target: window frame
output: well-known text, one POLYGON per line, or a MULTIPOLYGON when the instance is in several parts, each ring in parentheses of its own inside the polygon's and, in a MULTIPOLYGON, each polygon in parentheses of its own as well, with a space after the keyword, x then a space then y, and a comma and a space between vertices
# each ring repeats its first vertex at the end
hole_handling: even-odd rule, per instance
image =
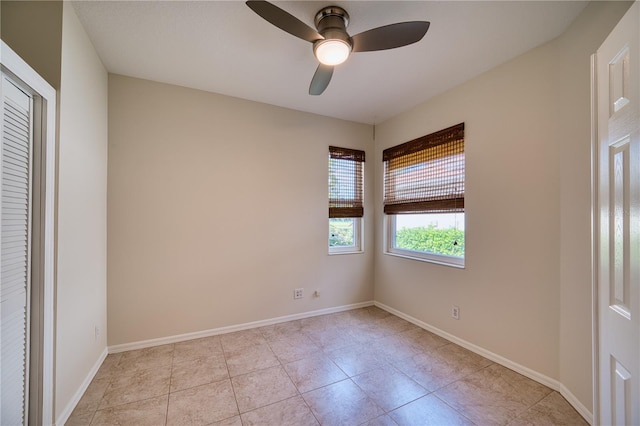
MULTIPOLYGON (((357 217, 352 218, 342 218, 345 219, 349 219, 353 220, 354 236, 354 244, 349 246, 328 246, 329 249, 328 254, 330 255, 353 254, 362 253, 364 252, 363 245, 363 218, 357 217)), ((327 240, 330 236, 330 222, 332 218, 329 218, 328 222, 327 222, 329 226, 327 230, 327 240)))
MULTIPOLYGON (((415 260, 464 269, 465 268, 466 250, 465 251, 465 256, 461 258, 459 257, 451 256, 435 253, 403 249, 395 247, 396 233, 396 214, 387 214, 384 222, 385 230, 384 234, 385 238, 384 248, 385 246, 384 254, 390 255, 403 258, 415 260)), ((465 218, 466 221, 466 213, 465 218)))
POLYGON ((329 217, 327 223, 327 246, 329 255, 363 253, 364 251, 363 235, 364 199, 364 175, 365 151, 356 149, 333 146, 329 146, 328 167, 328 177, 330 181, 332 169, 339 174, 340 172, 340 167, 333 169, 331 160, 336 159, 344 161, 350 161, 354 164, 353 179, 354 198, 352 200, 346 199, 332 199, 331 183, 329 183, 329 217), (353 222, 353 245, 345 246, 329 246, 332 219, 351 219, 353 222))
MULTIPOLYGON (((398 204, 396 189, 392 189, 391 198, 387 199, 387 178, 395 179, 395 176, 386 174, 390 161, 400 161, 407 156, 412 155, 435 146, 458 143, 462 141, 462 151, 464 155, 464 122, 451 127, 384 150, 383 155, 383 193, 385 219, 383 221, 383 254, 459 268, 465 268, 466 254, 466 244, 463 257, 459 257, 430 252, 404 249, 396 247, 396 219, 399 214, 409 215, 445 213, 449 209, 453 214, 455 211, 464 213, 464 220, 466 225, 466 210, 464 203, 464 189, 461 194, 462 198, 454 191, 451 198, 430 198, 425 199, 420 197, 406 200, 406 206, 402 203, 398 204)), ((463 184, 465 179, 466 162, 463 156, 463 184)), ((431 182, 426 180, 421 182, 431 182)), ((466 237, 466 227, 464 232, 466 237)))

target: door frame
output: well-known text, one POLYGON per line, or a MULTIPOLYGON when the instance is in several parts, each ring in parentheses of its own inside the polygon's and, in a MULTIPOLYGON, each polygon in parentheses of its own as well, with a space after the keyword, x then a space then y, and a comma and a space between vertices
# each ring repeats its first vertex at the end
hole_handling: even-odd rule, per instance
POLYGON ((598 265, 599 260, 598 253, 599 218, 598 209, 599 204, 598 191, 599 162, 598 147, 598 106, 597 83, 597 54, 593 53, 590 58, 591 76, 590 86, 591 90, 591 184, 590 192, 591 196, 591 256, 592 324, 592 400, 592 424, 599 424, 600 417, 599 406, 600 401, 599 382, 599 351, 600 347, 598 327, 599 319, 599 304, 598 287, 599 283, 598 276, 599 272, 598 265))
POLYGON ((598 321, 599 317, 598 310, 598 251, 597 247, 598 229, 598 135, 598 82, 597 78, 598 58, 594 52, 591 56, 591 80, 590 84, 591 90, 591 209, 591 322, 591 365, 593 401, 592 413, 592 424, 600 424, 600 411, 599 374, 598 367, 600 360, 600 343, 598 335, 598 321))
POLYGON ((39 224, 38 246, 33 246, 32 250, 36 250, 37 267, 38 274, 32 275, 32 285, 39 285, 42 297, 41 343, 42 365, 40 373, 42 396, 41 418, 34 421, 38 424, 50 425, 54 423, 54 358, 55 343, 54 332, 55 328, 54 273, 54 226, 55 167, 56 115, 56 90, 50 85, 6 44, 0 39, 0 66, 3 72, 24 83, 38 100, 34 105, 39 105, 39 111, 33 115, 40 118, 34 125, 34 138, 40 139, 40 146, 41 170, 34 171, 41 181, 41 190, 39 208, 39 224))

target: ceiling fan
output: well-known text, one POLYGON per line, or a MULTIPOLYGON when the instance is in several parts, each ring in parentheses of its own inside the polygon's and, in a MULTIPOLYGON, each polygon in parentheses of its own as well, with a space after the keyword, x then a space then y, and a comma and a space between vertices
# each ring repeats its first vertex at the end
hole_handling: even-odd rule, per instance
POLYGON ((396 23, 368 30, 352 36, 347 33, 346 28, 349 22, 349 15, 343 8, 336 6, 329 6, 322 9, 316 14, 314 21, 317 30, 315 30, 292 15, 269 2, 262 0, 250 0, 245 3, 256 13, 264 19, 279 28, 297 37, 312 43, 315 56, 320 63, 312 79, 309 89, 309 95, 318 95, 322 94, 330 82, 335 66, 344 62, 352 52, 362 52, 384 50, 405 46, 420 41, 428 30, 430 22, 422 21, 415 21, 396 23))

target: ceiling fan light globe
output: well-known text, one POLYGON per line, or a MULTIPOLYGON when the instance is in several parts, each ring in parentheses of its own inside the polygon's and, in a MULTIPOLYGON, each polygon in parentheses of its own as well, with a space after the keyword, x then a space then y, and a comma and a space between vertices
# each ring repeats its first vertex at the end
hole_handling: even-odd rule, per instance
POLYGON ((345 62, 351 53, 351 45, 345 41, 337 39, 327 39, 317 42, 314 46, 314 53, 319 62, 325 65, 335 66, 345 62))

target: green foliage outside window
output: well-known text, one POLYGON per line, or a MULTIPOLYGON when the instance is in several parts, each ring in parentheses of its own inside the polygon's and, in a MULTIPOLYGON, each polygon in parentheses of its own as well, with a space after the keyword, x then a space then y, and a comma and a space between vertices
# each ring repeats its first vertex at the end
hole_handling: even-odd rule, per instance
POLYGON ((433 226, 426 227, 404 228, 396 231, 396 248, 459 257, 464 257, 464 231, 456 228, 438 229, 433 226))
MULTIPOLYGON (((438 229, 433 226, 423 227, 405 228, 401 229, 396 232, 396 242, 395 247, 401 249, 460 257, 464 257, 464 249, 465 245, 464 236, 464 231, 456 228, 438 229)), ((354 245, 354 232, 352 219, 330 219, 329 247, 341 247, 354 245)))
POLYGON ((353 246, 355 245, 354 236, 354 228, 353 230, 354 223, 353 219, 338 219, 334 218, 329 221, 330 226, 329 239, 329 247, 338 247, 353 246))

